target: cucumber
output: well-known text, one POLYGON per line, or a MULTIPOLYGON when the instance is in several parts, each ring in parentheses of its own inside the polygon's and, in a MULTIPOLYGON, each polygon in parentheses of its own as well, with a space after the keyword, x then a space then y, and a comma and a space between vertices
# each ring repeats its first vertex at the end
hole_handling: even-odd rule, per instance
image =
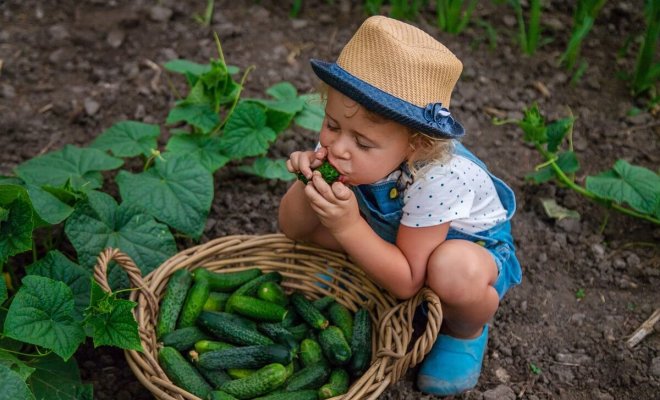
POLYGON ((212 389, 210 385, 206 382, 198 370, 193 367, 183 356, 179 351, 172 347, 162 347, 158 354, 158 360, 161 367, 167 376, 174 384, 188 392, 202 398, 206 398, 212 389))
POLYGON ((221 350, 234 347, 233 345, 223 342, 218 341, 206 340, 200 340, 195 343, 194 346, 195 351, 199 354, 205 353, 210 351, 221 350))
POLYGON ((192 283, 192 275, 187 269, 180 269, 173 273, 169 279, 161 302, 156 330, 157 337, 160 338, 165 334, 175 330, 177 321, 185 300, 188 291, 192 283))
POLYGON ((320 332, 318 336, 320 345, 323 350, 324 354, 330 363, 334 365, 343 365, 349 362, 352 354, 351 349, 342 332, 338 327, 332 325, 320 332))
POLYGON ((223 311, 226 303, 230 295, 229 293, 215 292, 210 292, 206 302, 204 303, 203 308, 204 311, 223 311))
POLYGON ((247 282, 263 274, 259 268, 253 268, 241 271, 231 272, 216 272, 210 271, 204 268, 199 268, 193 271, 193 274, 195 281, 206 279, 209 283, 211 290, 219 292, 231 292, 247 282))
POLYGON ((307 338, 302 341, 300 345, 300 359, 302 363, 305 367, 313 365, 318 363, 327 364, 327 362, 324 357, 322 349, 319 343, 312 339, 307 338))
POLYGON ((253 329, 246 327, 236 320, 233 315, 227 313, 221 312, 202 311, 198 319, 198 324, 213 334, 219 339, 237 345, 264 345, 273 344, 272 340, 253 329))
POLYGON ((308 366, 293 374, 287 381, 284 388, 285 392, 296 391, 306 389, 318 389, 328 380, 330 373, 330 369, 327 365, 319 364, 313 364, 315 365, 308 366))
POLYGON ((334 298, 330 296, 324 296, 312 302, 313 306, 319 310, 320 311, 324 311, 329 306, 333 303, 335 302, 334 298))
POLYGON ((256 295, 258 288, 262 283, 267 282, 275 282, 279 283, 282 279, 282 275, 277 271, 273 271, 257 277, 247 282, 234 291, 232 295, 243 295, 252 296, 256 295))
POLYGON ((287 308, 287 313, 281 324, 286 327, 290 327, 302 322, 299 316, 293 307, 289 305, 287 308))
POLYGON ((197 369, 207 382, 211 384, 212 388, 217 388, 224 383, 232 379, 225 371, 221 370, 210 370, 202 368, 197 365, 197 369))
POLYGON ((298 342, 292 333, 285 327, 278 323, 270 323, 264 322, 257 325, 257 329, 275 342, 286 346, 291 349, 294 353, 298 351, 299 346, 298 342))
POLYGON ((247 377, 251 375, 255 372, 256 372, 256 369, 238 368, 231 368, 226 370, 229 376, 233 379, 242 379, 247 377))
POLYGON ((327 328, 329 322, 327 318, 316 308, 313 305, 301 292, 293 292, 290 299, 297 313, 312 327, 321 330, 327 328))
POLYGON ((241 316, 237 314, 227 313, 225 312, 226 317, 233 320, 236 323, 252 330, 257 330, 257 324, 256 322, 249 319, 241 316))
POLYGON ((254 400, 318 400, 318 395, 316 390, 301 390, 299 391, 285 392, 279 393, 275 393, 260 397, 255 398, 254 400))
POLYGON ((261 321, 274 322, 281 322, 284 318, 288 310, 282 306, 253 297, 240 295, 232 295, 227 303, 226 308, 232 310, 232 312, 261 321))
POLYGON ((306 337, 307 337, 308 333, 310 330, 309 326, 305 323, 301 323, 295 326, 289 327, 286 329, 289 330, 296 340, 300 342, 301 341, 306 337))
POLYGON ((224 391, 240 399, 248 399, 266 394, 276 389, 284 383, 288 376, 287 369, 284 365, 277 363, 272 363, 261 368, 252 374, 244 378, 227 382, 220 386, 220 390, 224 391))
POLYGON ((271 363, 290 364, 292 359, 292 353, 290 348, 277 344, 271 345, 244 346, 206 352, 199 356, 198 365, 203 368, 208 369, 249 368, 259 368, 271 363))
POLYGON ((330 304, 326 311, 326 312, 331 323, 341 329, 347 341, 350 343, 352 337, 353 327, 353 316, 351 312, 344 306, 339 303, 335 302, 330 304))
POLYGON ((194 347, 195 343, 202 340, 208 339, 208 335, 195 326, 189 326, 191 327, 180 328, 164 335, 161 339, 164 346, 174 347, 176 349, 180 351, 184 351, 194 347))
POLYGON ((318 392, 318 397, 321 399, 326 399, 341 395, 347 392, 349 387, 349 374, 343 369, 339 368, 332 371, 329 380, 329 382, 321 387, 318 392))
POLYGON ((237 398, 223 391, 219 390, 215 390, 211 392, 209 396, 209 400, 237 400, 237 398))
POLYGON ((286 306, 289 301, 287 296, 282 287, 278 283, 274 282, 263 282, 258 288, 257 293, 257 297, 263 300, 271 302, 277 304, 281 306, 286 306))
POLYGON ((189 290, 180 315, 178 323, 178 327, 181 328, 195 325, 195 321, 203 309, 203 307, 208 298, 210 291, 208 281, 202 279, 196 281, 189 290))
POLYGON ((361 376, 370 366, 372 355, 372 328, 370 315, 366 309, 360 307, 354 316, 354 320, 353 333, 351 343, 351 349, 352 355, 349 366, 349 371, 354 377, 361 376))

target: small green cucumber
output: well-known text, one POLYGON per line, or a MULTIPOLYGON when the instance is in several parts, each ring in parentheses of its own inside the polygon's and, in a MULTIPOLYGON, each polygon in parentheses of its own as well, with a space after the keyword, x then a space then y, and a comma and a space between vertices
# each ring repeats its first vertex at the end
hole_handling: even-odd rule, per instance
POLYGON ((287 313, 284 318, 282 322, 281 322, 283 326, 288 327, 294 326, 302 321, 295 310, 290 304, 288 307, 287 305, 287 313))
POLYGON ((347 341, 350 343, 352 337, 353 327, 353 316, 351 312, 344 306, 338 302, 334 302, 327 308, 326 312, 331 323, 341 329, 347 341))
POLYGON ((329 324, 328 319, 316 308, 313 305, 301 292, 293 292, 290 299, 297 313, 312 327, 318 329, 325 329, 329 324))
POLYGON ((353 333, 351 343, 351 348, 352 356, 350 361, 349 370, 354 377, 361 376, 370 366, 372 355, 372 331, 371 320, 368 310, 361 308, 354 314, 354 322, 353 333))
POLYGON ((237 398, 223 391, 219 390, 215 390, 210 393, 209 400, 238 400, 237 398))
POLYGON ((315 308, 316 308, 320 311, 324 311, 329 306, 336 301, 335 300, 334 298, 330 296, 324 296, 312 302, 315 308))
POLYGON ((298 351, 299 347, 299 343, 291 332, 280 323, 274 323, 262 322, 257 325, 257 329, 262 333, 271 339, 275 342, 286 346, 290 348, 294 353, 298 351))
POLYGON ((264 345, 273 344, 272 340, 255 330, 245 326, 236 320, 233 315, 223 312, 202 311, 198 319, 198 324, 203 328, 210 332, 219 339, 237 345, 264 345))
POLYGON ((206 352, 200 355, 198 361, 199 366, 206 369, 250 368, 258 368, 273 363, 287 364, 291 363, 292 357, 292 352, 288 347, 278 344, 268 345, 244 346, 206 352))
POLYGON ((302 363, 305 367, 319 363, 328 364, 324 357, 322 349, 318 342, 309 338, 305 338, 300 344, 300 359, 302 363))
POLYGON ((168 282, 161 302, 156 330, 157 337, 160 338, 165 334, 175 330, 177 321, 184 303, 187 293, 192 283, 192 275, 187 269, 181 269, 174 272, 170 277, 168 282))
POLYGON ((301 391, 296 391, 276 393, 270 394, 262 397, 258 397, 252 400, 318 400, 317 390, 299 390, 301 391))
POLYGON ((195 351, 199 354, 205 353, 210 351, 221 350, 235 347, 234 345, 227 343, 218 341, 206 340, 202 340, 195 342, 194 347, 195 351))
POLYGON ((210 385, 205 380, 196 368, 187 361, 179 351, 172 347, 166 347, 160 349, 158 356, 159 364, 167 376, 174 384, 188 392, 202 398, 206 398, 212 389, 210 385))
POLYGON ((247 377, 251 375, 255 372, 256 372, 256 369, 238 368, 231 368, 226 370, 229 376, 233 379, 242 379, 247 377))
POLYGON ((195 321, 203 309, 203 307, 209 296, 210 291, 208 281, 202 279, 196 281, 189 290, 180 315, 178 323, 178 327, 181 328, 195 325, 195 321))
POLYGON ((326 399, 341 395, 347 392, 349 387, 349 374, 343 369, 339 368, 333 370, 330 375, 329 382, 321 387, 318 392, 318 397, 321 399, 326 399))
POLYGON ((259 268, 251 268, 243 271, 227 272, 218 272, 210 271, 204 268, 199 268, 193 271, 193 275, 195 280, 205 279, 208 280, 211 291, 224 292, 231 292, 247 282, 263 274, 259 268))
POLYGON ((266 394, 276 389, 284 383, 288 376, 287 368, 283 365, 278 363, 272 363, 261 368, 245 378, 233 380, 225 383, 219 389, 240 399, 249 399, 266 394))
POLYGON ((287 328, 298 342, 302 341, 308 334, 310 330, 309 326, 305 323, 301 323, 299 324, 291 327, 287 327, 287 328))
POLYGON ((309 389, 318 389, 328 380, 330 373, 330 369, 327 365, 319 364, 315 364, 310 366, 305 367, 292 375, 286 382, 284 390, 287 392, 309 389))
POLYGON ((276 271, 272 271, 259 276, 247 282, 234 291, 233 295, 243 295, 252 296, 256 295, 256 293, 260 285, 265 282, 275 282, 279 283, 282 279, 282 275, 276 271))
POLYGON ((332 365, 343 365, 349 362, 352 354, 351 349, 342 332, 338 327, 332 325, 318 334, 319 344, 320 344, 325 356, 332 365))
POLYGON ((204 303, 203 308, 204 311, 223 311, 226 303, 230 295, 229 293, 215 292, 210 292, 207 301, 204 303))
POLYGON ((176 350, 183 351, 193 348, 196 342, 206 339, 209 339, 208 335, 196 326, 189 326, 191 327, 180 328, 164 335, 161 339, 164 346, 174 347, 176 350))
POLYGON ((238 314, 261 321, 274 322, 281 322, 284 318, 287 312, 286 308, 282 306, 250 296, 238 295, 232 295, 227 303, 226 308, 238 314))
POLYGON ((286 306, 289 301, 287 296, 282 287, 278 283, 270 281, 272 282, 263 282, 258 288, 257 293, 257 297, 263 300, 271 302, 277 304, 281 306, 286 306))
POLYGON ((203 368, 196 366, 197 369, 200 373, 213 388, 216 389, 221 385, 226 382, 232 379, 225 371, 221 370, 211 370, 203 368))

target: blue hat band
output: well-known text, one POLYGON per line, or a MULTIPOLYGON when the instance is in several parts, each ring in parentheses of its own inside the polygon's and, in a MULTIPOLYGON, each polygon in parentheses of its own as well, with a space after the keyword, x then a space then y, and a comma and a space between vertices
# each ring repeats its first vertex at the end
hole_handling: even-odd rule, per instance
POLYGON ((311 64, 314 71, 320 79, 332 87, 363 106, 367 109, 393 121, 432 137, 455 139, 464 136, 464 129, 459 122, 454 119, 447 108, 440 103, 431 103, 423 108, 396 97, 358 78, 334 63, 330 63, 319 60, 312 59, 311 64))

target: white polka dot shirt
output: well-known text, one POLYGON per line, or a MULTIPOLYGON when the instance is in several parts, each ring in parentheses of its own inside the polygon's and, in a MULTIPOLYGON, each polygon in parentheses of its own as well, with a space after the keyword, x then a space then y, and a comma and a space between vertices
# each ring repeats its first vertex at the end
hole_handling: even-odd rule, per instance
POLYGON ((449 161, 430 165, 418 172, 413 182, 403 191, 403 204, 401 224, 411 227, 427 227, 450 222, 453 229, 468 233, 474 233, 484 231, 506 220, 506 211, 501 202, 489 174, 476 164, 465 157, 454 155, 449 161))

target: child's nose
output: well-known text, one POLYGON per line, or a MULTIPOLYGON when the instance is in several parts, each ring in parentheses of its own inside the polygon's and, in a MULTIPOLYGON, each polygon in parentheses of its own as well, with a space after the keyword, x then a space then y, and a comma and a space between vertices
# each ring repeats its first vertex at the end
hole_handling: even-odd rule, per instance
POLYGON ((329 147, 329 151, 332 153, 335 158, 340 158, 345 159, 349 158, 350 154, 349 148, 350 144, 349 140, 348 140, 346 135, 340 135, 333 141, 329 147))

